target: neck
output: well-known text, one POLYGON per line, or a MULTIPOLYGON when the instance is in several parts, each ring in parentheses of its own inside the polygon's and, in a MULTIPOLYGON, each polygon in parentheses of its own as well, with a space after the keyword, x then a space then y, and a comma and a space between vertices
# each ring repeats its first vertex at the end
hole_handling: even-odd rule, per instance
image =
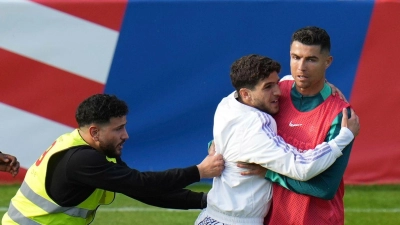
POLYGON ((241 97, 238 93, 237 91, 234 96, 235 99, 239 102, 243 104, 244 104, 244 103, 241 97))
POLYGON ((243 104, 248 106, 253 107, 250 103, 251 102, 247 102, 242 99, 240 97, 235 99, 237 100, 237 101, 243 104))
POLYGON ((78 131, 82 139, 90 146, 96 149, 97 149, 96 146, 95 142, 89 133, 87 129, 83 128, 78 128, 78 131))
POLYGON ((296 89, 301 95, 306 96, 313 96, 318 94, 319 93, 320 93, 324 86, 325 81, 321 82, 319 82, 312 85, 308 87, 303 88, 296 85, 295 84, 296 89))

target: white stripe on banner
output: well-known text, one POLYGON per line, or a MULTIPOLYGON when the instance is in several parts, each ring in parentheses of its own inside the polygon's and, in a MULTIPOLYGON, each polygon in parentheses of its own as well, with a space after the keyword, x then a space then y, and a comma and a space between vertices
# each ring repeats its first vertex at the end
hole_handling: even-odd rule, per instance
POLYGON ((0 0, 1 5, 0 10, 0 47, 12 52, 16 53, 67 71, 86 78, 105 84, 108 76, 118 38, 119 33, 113 30, 68 14, 30 1, 22 0, 0 0))
POLYGON ((0 151, 16 156, 22 167, 29 168, 40 156, 55 140, 59 136, 64 133, 71 132, 73 128, 61 124, 18 109, 2 103, 0 103, 0 115, 2 115, 0 134, 0 151))
MULTIPOLYGON (((173 209, 155 208, 135 207, 124 207, 118 208, 108 207, 110 208, 104 207, 100 207, 98 211, 103 212, 170 212, 200 212, 200 210, 183 210, 173 209)), ((398 213, 400 212, 400 208, 386 209, 357 209, 353 208, 347 209, 346 207, 345 211, 347 212, 368 213, 398 213)), ((8 207, 0 207, 0 211, 3 212, 7 211, 8 207)))

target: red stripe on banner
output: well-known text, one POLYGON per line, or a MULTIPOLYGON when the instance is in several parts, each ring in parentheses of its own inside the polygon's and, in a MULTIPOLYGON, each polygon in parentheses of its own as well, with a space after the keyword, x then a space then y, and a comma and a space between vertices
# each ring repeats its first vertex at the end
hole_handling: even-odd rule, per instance
POLYGON ((0 48, 0 65, 0 70, 2 74, 0 77, 0 101, 4 103, 29 112, 72 127, 76 127, 75 115, 75 111, 80 102, 89 96, 96 93, 102 93, 104 89, 104 85, 99 83, 73 74, 13 53, 0 48))
POLYGON ((27 169, 21 167, 19 170, 19 172, 16 177, 14 177, 10 174, 5 172, 0 172, 0 185, 9 184, 21 184, 23 181, 27 171, 27 169))
POLYGON ((400 18, 400 3, 391 1, 381 1, 377 0, 375 4, 370 24, 355 81, 351 98, 351 102, 360 118, 361 128, 359 136, 356 138, 349 164, 345 174, 345 182, 353 184, 370 183, 400 183, 400 144, 399 140, 400 128, 400 119, 399 115, 400 109, 400 87, 399 79, 400 69, 398 59, 398 55, 400 51, 400 46, 398 43, 400 39, 400 29, 397 29, 400 18))
POLYGON ((38 3, 64 12, 95 23, 109 28, 114 30, 119 31, 121 27, 128 0, 64 0, 31 0, 38 3))

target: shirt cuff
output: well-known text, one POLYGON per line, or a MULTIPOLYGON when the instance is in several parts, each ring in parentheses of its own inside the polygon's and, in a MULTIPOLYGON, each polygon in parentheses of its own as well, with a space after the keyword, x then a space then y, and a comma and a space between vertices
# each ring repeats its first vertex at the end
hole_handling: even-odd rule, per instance
POLYGON ((337 136, 333 139, 337 145, 340 149, 341 150, 343 150, 347 145, 351 143, 351 142, 354 138, 354 134, 346 127, 342 127, 340 131, 338 136, 337 136))
POLYGON ((328 142, 335 155, 338 154, 339 154, 338 156, 342 155, 341 151, 349 144, 350 144, 354 137, 353 133, 346 127, 342 127, 338 135, 332 140, 328 142), (340 151, 340 153, 337 152, 340 151))

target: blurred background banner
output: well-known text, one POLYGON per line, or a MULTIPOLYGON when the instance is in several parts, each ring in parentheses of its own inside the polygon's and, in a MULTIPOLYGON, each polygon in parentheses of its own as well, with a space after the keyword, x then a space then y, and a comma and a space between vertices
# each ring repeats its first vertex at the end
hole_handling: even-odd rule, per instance
POLYGON ((268 56, 282 63, 281 77, 289 73, 289 49, 291 34, 300 27, 314 25, 325 28, 331 36, 333 63, 327 72, 327 79, 344 93, 360 117, 361 131, 355 142, 345 177, 345 184, 377 184, 400 183, 400 116, 400 89, 399 74, 400 30, 397 29, 400 19, 400 1, 389 0, 341 1, 314 0, 304 1, 291 0, 279 1, 246 0, 194 1, 144 0, 138 1, 116 0, 39 0, 35 1, 19 0, 0 0, 0 113, 1 117, 0 150, 17 156, 24 168, 17 179, 0 172, 0 183, 20 183, 27 170, 59 135, 70 131, 76 127, 74 117, 75 109, 82 100, 95 93, 115 94, 130 105, 127 128, 130 138, 123 148, 123 159, 132 167, 145 171, 163 170, 174 167, 184 167, 200 163, 207 153, 207 144, 212 138, 213 115, 219 101, 233 91, 229 77, 229 70, 232 62, 242 56, 253 53, 268 56))

